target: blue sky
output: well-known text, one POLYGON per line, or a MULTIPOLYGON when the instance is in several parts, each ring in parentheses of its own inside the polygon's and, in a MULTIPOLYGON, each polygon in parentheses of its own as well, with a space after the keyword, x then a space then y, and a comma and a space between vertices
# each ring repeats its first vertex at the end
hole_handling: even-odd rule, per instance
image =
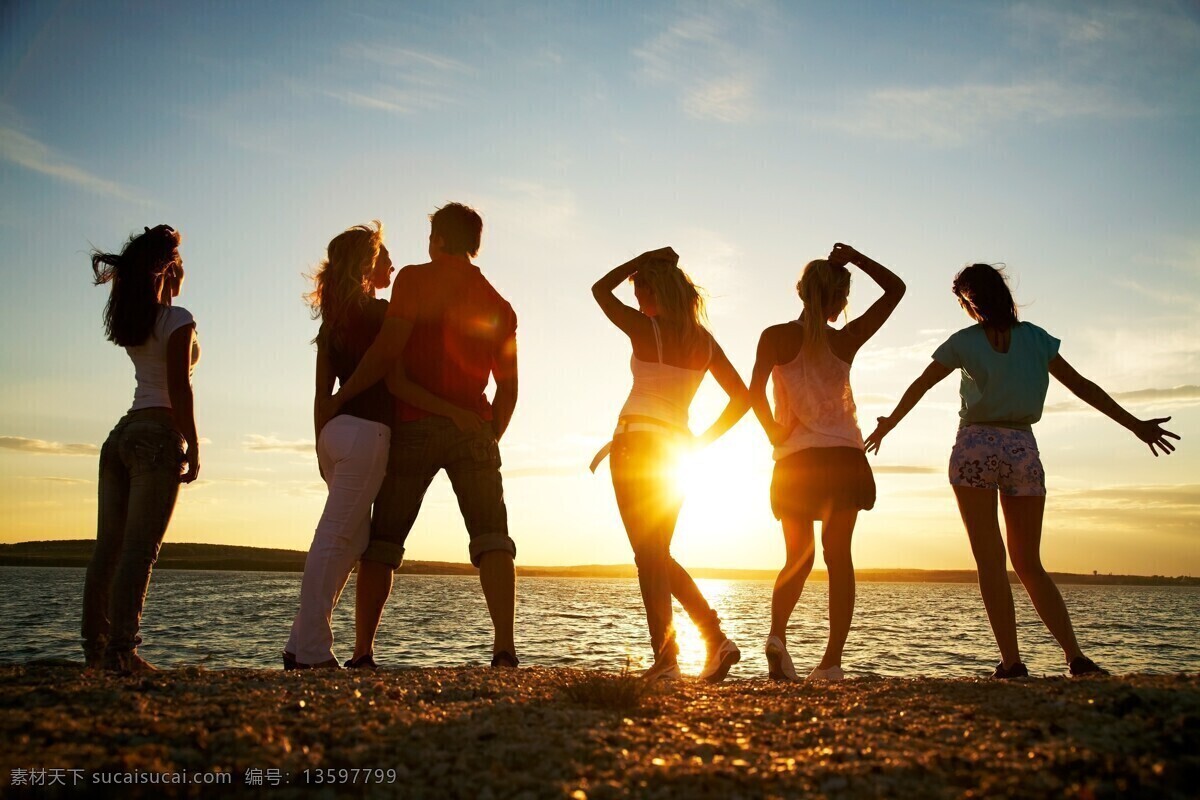
MULTIPOLYGON (((0 326, 0 499, 7 504, 0 541, 94 536, 95 449, 132 397, 132 368, 99 329, 105 290, 89 285, 88 247, 116 248, 132 230, 165 221, 181 229, 188 280, 181 302, 197 316, 204 355, 196 376, 204 481, 183 492, 169 538, 305 548, 323 500, 311 447, 312 323, 300 298, 328 239, 350 224, 381 218, 397 264, 423 260, 428 213, 450 199, 476 204, 486 219, 480 265, 520 315, 521 401, 504 445, 512 529, 526 564, 625 562, 630 558, 605 475, 585 472, 590 455, 606 438, 628 386, 628 346, 596 310, 586 289, 606 269, 644 250, 671 244, 711 297, 712 330, 747 379, 759 330, 799 313, 792 286, 802 265, 843 240, 896 269, 911 287, 895 316, 860 356, 853 373, 863 426, 888 409, 945 335, 968 323, 947 290, 955 269, 974 260, 1007 263, 1025 316, 1063 339, 1062 355, 1140 414, 1176 414, 1173 429, 1187 437, 1175 457, 1155 459, 1127 433, 1054 386, 1039 434, 1051 492, 1044 554, 1051 569, 1178 574, 1200 572, 1200 486, 1191 435, 1200 394, 1200 228, 1200 14, 1191 3, 846 3, 448 4, 444 8, 388 3, 59 3, 7 3, 0 31, 0 259, 6 282, 0 326)), ((966 567, 972 562, 943 472, 955 425, 955 381, 947 380, 889 439, 879 460, 880 505, 861 520, 854 553, 861 566, 966 567)), ((766 506, 770 450, 750 417, 703 456, 674 546, 683 563, 770 568, 782 559, 782 540, 766 506)), ((464 561, 465 539, 448 486, 438 482, 410 542, 409 557, 464 561)), ((697 429, 720 409, 720 391, 706 385, 692 413, 697 429)), ((866 308, 876 291, 857 275, 850 310, 866 308)))

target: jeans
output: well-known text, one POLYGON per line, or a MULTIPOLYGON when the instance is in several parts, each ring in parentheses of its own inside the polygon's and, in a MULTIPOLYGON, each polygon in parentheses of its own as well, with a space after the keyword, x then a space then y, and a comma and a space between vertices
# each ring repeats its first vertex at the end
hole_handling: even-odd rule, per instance
POLYGON ((348 415, 340 415, 329 421, 321 431, 317 446, 318 459, 329 493, 306 559, 301 588, 300 603, 286 648, 299 662, 312 665, 326 662, 334 658, 330 620, 351 571, 367 546, 370 534, 371 507, 383 481, 387 464, 391 431, 387 425, 348 415))
POLYGON ((154 408, 131 411, 117 423, 102 447, 99 464, 97 541, 86 575, 82 621, 83 644, 90 663, 98 660, 105 652, 113 657, 133 652, 141 642, 139 631, 141 615, 152 569, 177 499, 185 446, 169 409, 154 408))
POLYGON ((460 431, 451 420, 437 415, 413 421, 396 423, 393 429, 387 473, 376 503, 369 546, 361 558, 398 568, 402 562, 406 538, 415 522, 426 491, 438 472, 444 468, 452 485, 470 539, 469 554, 472 564, 478 568, 482 556, 489 551, 503 551, 515 556, 517 547, 509 535, 498 444, 489 424, 471 433, 460 431))

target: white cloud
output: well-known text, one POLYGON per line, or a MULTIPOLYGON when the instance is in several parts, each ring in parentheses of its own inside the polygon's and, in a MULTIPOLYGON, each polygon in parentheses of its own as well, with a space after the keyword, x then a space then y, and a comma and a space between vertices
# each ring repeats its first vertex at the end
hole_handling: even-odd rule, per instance
POLYGON ((144 202, 124 186, 93 174, 71 163, 64 157, 42 143, 12 128, 4 127, 0 129, 0 158, 24 168, 76 186, 94 193, 140 203, 144 202))
POLYGON ((1103 89, 1062 84, 1052 81, 1036 81, 1014 84, 976 84, 875 90, 839 112, 824 118, 824 123, 858 136, 920 142, 935 146, 957 146, 998 126, 1014 124, 1037 124, 1073 118, 1115 118, 1147 113, 1136 104, 1120 102, 1103 89))
POLYGON ((93 444, 81 443, 63 443, 13 436, 0 436, 0 448, 42 455, 96 456, 99 452, 99 447, 93 444))
POLYGON ((672 20, 665 30, 635 50, 634 54, 640 63, 642 76, 654 83, 669 87, 678 92, 681 109, 691 117, 729 123, 744 122, 756 113, 756 74, 758 70, 755 41, 739 41, 739 36, 756 39, 767 33, 767 6, 754 2, 741 2, 714 7, 681 16, 672 20))
POLYGON ((311 440, 281 440, 274 436, 265 436, 257 434, 248 434, 245 438, 243 444, 244 449, 253 452, 292 452, 310 455, 315 453, 315 443, 311 440))

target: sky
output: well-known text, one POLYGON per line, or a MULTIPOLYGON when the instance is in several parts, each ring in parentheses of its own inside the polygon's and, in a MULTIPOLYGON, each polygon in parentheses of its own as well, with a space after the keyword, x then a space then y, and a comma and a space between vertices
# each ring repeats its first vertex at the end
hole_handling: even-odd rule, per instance
MULTIPOLYGON (((0 542, 94 537, 97 449, 133 397, 132 365, 100 327, 107 288, 91 286, 89 249, 117 250, 132 231, 165 222, 181 230, 187 281, 178 302, 195 314, 203 355, 194 375, 202 479, 183 489, 166 540, 306 549, 325 498, 313 451, 311 418, 316 326, 301 298, 329 240, 346 227, 379 218, 396 265, 425 261, 429 213, 449 200, 473 204, 486 221, 478 264, 519 314, 520 400, 502 449, 511 532, 523 565, 630 563, 632 556, 615 508, 607 466, 590 475, 586 464, 609 436, 630 383, 628 342, 595 307, 588 287, 609 269, 643 251, 670 245, 710 296, 711 330, 747 381, 761 329, 800 314, 794 284, 804 263, 844 241, 897 271, 910 288, 894 316, 856 358, 852 376, 862 426, 868 433, 951 332, 970 324, 948 290, 955 270, 970 262, 1006 263, 1023 316, 1062 339, 1061 355, 1140 417, 1174 415, 1168 427, 1184 437, 1176 455, 1156 458, 1130 434, 1053 384, 1037 433, 1048 480, 1043 562, 1055 571, 1200 575, 1200 346, 1200 10, 1188 2, 495 3, 285 2, 16 2, 0 9, 0 458, 0 542)), ((957 379, 939 384, 873 456, 880 499, 859 521, 853 550, 858 567, 967 568, 974 566, 945 472, 957 422, 957 379)), ((751 414, 689 466, 688 496, 672 548, 683 565, 771 569, 783 563, 783 537, 769 510, 770 447, 751 414)), ((408 543, 408 559, 466 561, 468 540, 444 475, 432 487, 408 543)), ((692 429, 700 431, 720 412, 724 396, 710 377, 692 408, 692 429)), ((856 271, 849 313, 864 311, 880 291, 856 271)))

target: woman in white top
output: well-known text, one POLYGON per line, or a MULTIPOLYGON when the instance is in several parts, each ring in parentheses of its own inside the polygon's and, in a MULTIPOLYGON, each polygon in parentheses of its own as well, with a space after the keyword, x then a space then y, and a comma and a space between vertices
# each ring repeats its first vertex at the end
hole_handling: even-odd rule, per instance
POLYGON ((111 432, 100 451, 97 542, 87 572, 84 594, 82 632, 87 664, 127 672, 154 670, 137 652, 141 614, 152 568, 177 498, 179 484, 194 481, 199 473, 198 439, 194 417, 191 372, 199 357, 195 323, 189 311, 172 304, 182 288, 184 273, 178 250, 180 235, 168 225, 160 225, 132 237, 120 254, 93 252, 92 263, 96 284, 112 283, 104 315, 106 338, 125 349, 135 368, 136 385, 132 407, 111 432))
POLYGON ((669 247, 644 254, 612 270, 592 287, 593 295, 610 321, 629 337, 632 345, 633 388, 621 412, 611 446, 611 472, 618 507, 634 552, 655 660, 645 677, 650 680, 680 678, 670 596, 678 598, 706 640, 707 658, 701 679, 720 682, 740 657, 739 649, 721 632, 720 621, 685 570, 670 555, 670 544, 683 499, 671 476, 676 459, 690 448, 710 444, 736 423, 749 407, 744 383, 704 325, 704 303, 695 285, 678 266, 678 255, 669 247), (729 403, 715 423, 701 436, 693 436, 688 426, 688 408, 704 376, 710 372, 729 396, 729 403), (632 279, 639 310, 624 304, 612 292, 626 279, 632 279))
POLYGON ((771 487, 772 512, 782 522, 787 560, 776 581, 772 599, 772 624, 766 647, 770 678, 796 681, 797 675, 786 647, 788 622, 814 564, 814 522, 820 520, 823 553, 829 576, 829 638, 823 658, 807 677, 811 680, 842 680, 841 658, 853 615, 855 583, 851 551, 851 538, 859 511, 874 507, 875 485, 865 454, 848 375, 856 352, 874 335, 893 312, 905 292, 905 283, 890 270, 846 245, 837 243, 827 259, 809 261, 796 288, 805 309, 798 320, 770 327, 760 337, 750 390, 753 407, 774 448, 775 467, 771 487), (849 264, 855 264, 885 291, 865 313, 838 330, 829 326, 846 308, 850 284, 849 264), (768 376, 773 379, 775 406, 773 414, 765 393, 768 376))

